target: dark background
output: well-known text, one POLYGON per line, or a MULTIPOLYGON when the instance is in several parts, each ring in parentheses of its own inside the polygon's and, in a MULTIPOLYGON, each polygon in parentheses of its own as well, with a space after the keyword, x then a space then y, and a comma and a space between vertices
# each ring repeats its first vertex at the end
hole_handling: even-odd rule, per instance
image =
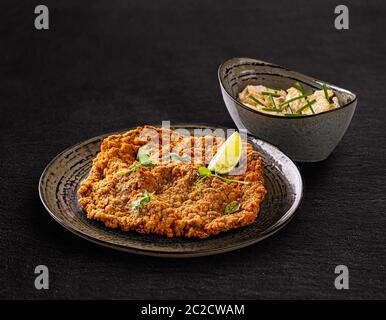
POLYGON ((0 38, 0 106, 1 110, 0 155, 0 298, 131 298, 313 298, 386 298, 386 269, 385 167, 386 155, 385 125, 386 7, 384 1, 344 1, 350 10, 350 30, 339 31, 334 28, 334 9, 339 1, 142 1, 25 1, 2 3, 0 38), (276 63, 352 90, 359 95, 357 111, 345 136, 328 160, 316 164, 300 165, 306 185, 304 202, 297 215, 287 227, 271 238, 244 249, 216 256, 181 260, 147 257, 117 252, 87 242, 66 231, 51 218, 40 203, 37 190, 39 176, 51 158, 68 146, 99 134, 146 123, 158 123, 169 118, 172 122, 211 123, 234 127, 222 101, 216 73, 220 63, 233 56, 247 56, 276 63), (50 31, 39 31, 34 28, 34 7, 42 2, 50 8, 50 31), (350 272, 350 290, 337 291, 334 286, 334 267, 340 264, 348 265, 350 272), (50 290, 34 290, 34 267, 39 264, 48 265, 50 272, 50 290))

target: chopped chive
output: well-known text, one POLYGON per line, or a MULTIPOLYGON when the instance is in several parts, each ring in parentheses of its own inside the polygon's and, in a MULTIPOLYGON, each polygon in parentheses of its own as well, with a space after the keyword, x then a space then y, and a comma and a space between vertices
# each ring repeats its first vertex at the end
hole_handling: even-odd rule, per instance
POLYGON ((297 110, 298 115, 299 114, 304 110, 307 108, 311 107, 315 102, 316 104, 316 100, 315 99, 311 101, 310 101, 304 105, 304 106, 297 110))
POLYGON ((293 98, 283 102, 283 103, 280 104, 280 106, 283 106, 293 102, 294 101, 295 101, 299 99, 305 98, 311 95, 311 93, 309 93, 299 96, 293 98))
POLYGON ((280 94, 274 93, 263 91, 262 94, 264 95, 268 95, 269 96, 270 95, 274 97, 280 97, 280 94))
POLYGON ((253 96, 250 95, 248 98, 252 100, 258 104, 264 107, 268 107, 267 106, 253 96))
POLYGON ((328 97, 327 87, 325 83, 322 84, 324 85, 322 85, 325 97, 325 99, 328 100, 326 101, 330 103, 329 96, 328 97))
POLYGON ((265 111, 278 112, 282 112, 282 109, 272 108, 263 108, 261 109, 265 111))
POLYGON ((298 82, 297 81, 294 85, 295 88, 303 94, 304 94, 304 89, 302 85, 298 82))
MULTIPOLYGON (((302 87, 301 83, 297 82, 294 85, 294 87, 304 95, 305 93, 303 86, 302 87)), ((315 112, 311 104, 310 108, 313 114, 315 114, 315 112)), ((308 99, 306 96, 305 98, 308 103, 308 99)))
POLYGON ((277 109, 276 108, 276 104, 273 98, 272 94, 269 94, 269 98, 272 104, 273 108, 277 109))
POLYGON ((290 104, 289 102, 287 106, 291 113, 292 115, 294 113, 290 105, 290 104))
MULTIPOLYGON (((297 81, 294 85, 295 88, 303 94, 305 93, 303 86, 298 82, 297 81)), ((315 114, 315 112, 311 104, 310 108, 313 114, 315 114)), ((307 96, 306 98, 305 98, 308 103, 308 101, 307 96)))

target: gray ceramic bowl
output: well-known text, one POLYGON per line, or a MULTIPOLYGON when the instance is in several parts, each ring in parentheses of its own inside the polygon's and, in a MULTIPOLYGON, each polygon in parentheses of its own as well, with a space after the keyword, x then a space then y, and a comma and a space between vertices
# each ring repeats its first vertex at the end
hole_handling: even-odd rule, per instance
POLYGON ((323 82, 313 78, 264 61, 247 58, 233 58, 222 64, 219 68, 218 75, 223 98, 227 108, 238 129, 246 129, 252 134, 279 147, 296 161, 313 162, 324 160, 330 155, 343 136, 349 125, 355 110, 357 102, 357 98, 355 94, 349 91, 327 83, 327 88, 333 90, 339 101, 341 107, 330 111, 302 117, 290 118, 275 116, 260 112, 242 104, 237 101, 237 95, 248 85, 254 85, 264 83, 269 83, 276 87, 286 89, 293 85, 295 81, 300 82, 307 91, 321 89, 323 82))

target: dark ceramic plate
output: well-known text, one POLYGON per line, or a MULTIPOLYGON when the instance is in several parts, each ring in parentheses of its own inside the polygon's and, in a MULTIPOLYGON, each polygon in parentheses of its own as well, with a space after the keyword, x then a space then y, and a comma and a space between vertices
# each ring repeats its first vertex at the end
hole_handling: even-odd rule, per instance
MULTIPOLYGON (((86 219, 84 212, 78 203, 77 191, 81 181, 87 177, 92 164, 92 160, 100 150, 100 144, 103 139, 110 134, 105 134, 74 145, 61 153, 50 162, 42 174, 39 183, 39 194, 42 202, 52 217, 63 226, 75 234, 95 243, 115 249, 146 255, 174 257, 186 257, 210 255, 230 251, 253 244, 273 234, 283 227, 294 214, 301 201, 303 185, 301 176, 297 167, 288 157, 275 147, 268 143, 249 135, 248 140, 261 155, 265 163, 265 174, 267 193, 258 217, 252 225, 227 232, 206 239, 168 238, 157 235, 146 235, 106 228, 101 222, 86 219)), ((192 130, 196 128, 213 128, 201 125, 180 125, 172 128, 184 127, 192 130)))

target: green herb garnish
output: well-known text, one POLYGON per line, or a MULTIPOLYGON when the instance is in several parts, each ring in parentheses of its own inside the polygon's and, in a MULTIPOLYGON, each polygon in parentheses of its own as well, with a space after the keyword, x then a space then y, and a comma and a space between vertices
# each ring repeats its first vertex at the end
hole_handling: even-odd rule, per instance
POLYGON ((147 167, 151 167, 155 166, 150 156, 150 151, 149 149, 145 147, 141 147, 138 151, 137 156, 138 161, 139 161, 141 166, 147 167))
POLYGON ((268 92, 266 92, 265 91, 261 93, 264 95, 266 95, 276 97, 280 97, 280 94, 268 92))
POLYGON ((305 93, 303 86, 298 82, 297 81, 294 85, 295 88, 303 94, 305 93))
POLYGON ((236 212, 240 209, 240 203, 237 201, 233 201, 231 202, 226 206, 224 210, 224 214, 230 214, 236 212))
POLYGON ((206 176, 210 176, 212 173, 208 168, 204 167, 200 167, 198 170, 198 174, 202 177, 206 176))
POLYGON ((169 154, 169 158, 173 161, 180 161, 186 163, 186 162, 190 162, 191 158, 192 157, 187 156, 183 156, 183 157, 180 156, 176 153, 173 152, 169 154))
MULTIPOLYGON (((204 167, 200 167, 198 170, 198 173, 200 177, 215 177, 220 179, 224 181, 225 182, 229 183, 233 182, 237 183, 248 184, 249 182, 238 180, 232 179, 228 179, 221 176, 215 173, 212 173, 208 168, 204 167)), ((200 179, 196 182, 201 182, 200 179)))
POLYGON ((256 103, 264 107, 268 107, 266 105, 259 100, 255 98, 256 97, 250 95, 248 98, 252 100, 256 103))
POLYGON ((330 100, 328 94, 327 87, 325 83, 324 82, 322 86, 323 88, 325 99, 326 99, 329 104, 330 102, 330 100))
POLYGON ((299 99, 305 98, 311 95, 311 93, 309 93, 295 97, 283 102, 283 103, 280 104, 280 106, 283 106, 293 102, 294 101, 298 100, 299 99))
POLYGON ((272 104, 274 109, 276 109, 276 104, 273 98, 272 94, 269 94, 269 98, 272 104))
POLYGON ((118 172, 118 174, 127 175, 125 174, 130 174, 132 172, 136 171, 139 167, 139 165, 134 165, 134 166, 127 170, 118 172))
POLYGON ((290 105, 290 103, 288 103, 287 107, 291 114, 293 114, 294 113, 290 105))
POLYGON ((299 114, 304 110, 307 108, 311 107, 315 102, 316 104, 316 100, 315 99, 311 101, 310 101, 307 103, 302 107, 297 110, 298 115, 299 114))
POLYGON ((199 187, 200 189, 201 183, 209 176, 200 176, 199 178, 195 183, 195 190, 198 191, 199 187))
MULTIPOLYGON (((304 95, 305 93, 303 86, 298 82, 297 81, 294 85, 294 87, 304 95)), ((315 112, 311 104, 310 108, 313 114, 315 114, 315 112)), ((308 102, 308 98, 306 96, 305 100, 306 98, 306 102, 308 102)))
POLYGON ((153 194, 154 193, 150 193, 145 190, 143 192, 143 197, 140 198, 136 200, 132 203, 132 209, 134 210, 138 210, 145 204, 151 201, 151 197, 153 194))
POLYGON ((263 108, 261 109, 265 111, 278 112, 282 112, 282 109, 272 108, 263 108))

